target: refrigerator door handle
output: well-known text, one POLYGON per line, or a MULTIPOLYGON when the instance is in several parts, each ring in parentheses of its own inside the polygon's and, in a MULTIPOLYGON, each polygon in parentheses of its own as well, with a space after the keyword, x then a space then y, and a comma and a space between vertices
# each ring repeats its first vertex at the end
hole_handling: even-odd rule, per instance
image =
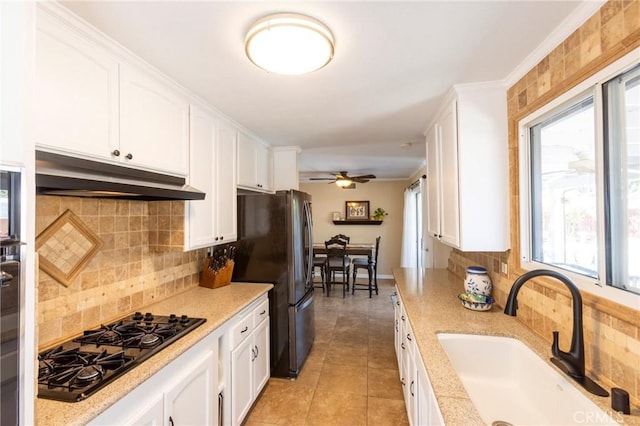
POLYGON ((310 206, 308 201, 304 201, 304 213, 307 225, 306 228, 307 232, 308 250, 308 256, 307 269, 305 278, 307 286, 314 286, 311 282, 311 278, 313 269, 313 245, 312 226, 312 222, 310 206))

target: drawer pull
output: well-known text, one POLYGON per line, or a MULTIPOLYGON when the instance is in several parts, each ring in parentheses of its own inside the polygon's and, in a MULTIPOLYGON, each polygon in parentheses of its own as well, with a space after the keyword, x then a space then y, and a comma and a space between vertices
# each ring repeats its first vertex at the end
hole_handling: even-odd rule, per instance
POLYGON ((266 312, 266 310, 264 310, 258 315, 262 315, 261 316, 265 314, 266 312))
POLYGON ((244 326, 246 327, 240 332, 241 334, 246 332, 247 330, 248 332, 248 326, 244 326))

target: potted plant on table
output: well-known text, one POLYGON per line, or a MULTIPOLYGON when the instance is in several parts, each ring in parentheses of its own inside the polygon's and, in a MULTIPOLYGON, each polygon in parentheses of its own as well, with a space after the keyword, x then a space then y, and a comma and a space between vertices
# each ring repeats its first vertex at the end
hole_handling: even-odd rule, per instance
POLYGON ((384 216, 387 216, 388 214, 385 210, 379 207, 373 212, 372 217, 374 220, 378 220, 380 221, 384 219, 384 216))

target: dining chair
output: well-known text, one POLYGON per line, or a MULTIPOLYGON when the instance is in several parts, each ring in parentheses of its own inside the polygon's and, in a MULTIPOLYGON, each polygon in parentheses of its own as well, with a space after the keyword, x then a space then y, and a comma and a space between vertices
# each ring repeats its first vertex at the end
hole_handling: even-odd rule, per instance
POLYGON ((314 282, 314 287, 321 287, 324 294, 325 288, 325 264, 327 260, 327 257, 323 255, 315 255, 313 258, 312 279, 312 282, 314 282), (316 286, 314 278, 315 278, 316 268, 319 268, 321 277, 321 286, 316 286))
POLYGON ((377 282, 377 266, 379 250, 379 246, 381 237, 379 235, 376 239, 375 248, 375 254, 373 259, 369 257, 365 258, 362 257, 358 258, 354 258, 352 262, 353 268, 352 295, 356 289, 361 290, 368 290, 371 299, 373 290, 375 290, 377 296, 379 294, 377 282), (368 283, 367 288, 356 288, 357 285, 362 286, 366 284, 356 284, 356 278, 358 268, 367 269, 368 273, 368 283))
MULTIPOLYGON (((333 239, 339 239, 345 241, 347 245, 350 243, 350 237, 344 234, 337 234, 330 238, 333 239)), ((347 275, 347 291, 349 291, 350 287, 349 278, 347 275)), ((347 254, 346 259, 348 263, 351 263, 351 259, 347 254)))
POLYGON ((333 239, 339 239, 343 240, 348 244, 350 241, 350 237, 343 234, 338 234, 330 238, 333 239))
POLYGON ((325 283, 327 296, 329 296, 332 284, 340 284, 343 288, 343 298, 345 297, 349 279, 350 263, 346 254, 346 241, 339 239, 331 239, 325 242, 325 246, 327 257, 325 264, 325 283), (342 276, 342 282, 336 281, 336 273, 340 273, 342 276))

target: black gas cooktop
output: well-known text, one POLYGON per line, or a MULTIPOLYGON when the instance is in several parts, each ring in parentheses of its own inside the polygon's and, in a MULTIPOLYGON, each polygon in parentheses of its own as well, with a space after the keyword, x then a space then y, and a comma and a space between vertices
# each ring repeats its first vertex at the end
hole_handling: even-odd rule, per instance
POLYGON ((129 370, 166 347, 205 322, 203 318, 191 318, 186 315, 155 316, 150 313, 143 314, 137 311, 135 314, 96 329, 84 331, 83 335, 68 341, 54 348, 41 352, 38 356, 39 365, 38 378, 38 397, 70 402, 75 402, 83 400, 129 370))

